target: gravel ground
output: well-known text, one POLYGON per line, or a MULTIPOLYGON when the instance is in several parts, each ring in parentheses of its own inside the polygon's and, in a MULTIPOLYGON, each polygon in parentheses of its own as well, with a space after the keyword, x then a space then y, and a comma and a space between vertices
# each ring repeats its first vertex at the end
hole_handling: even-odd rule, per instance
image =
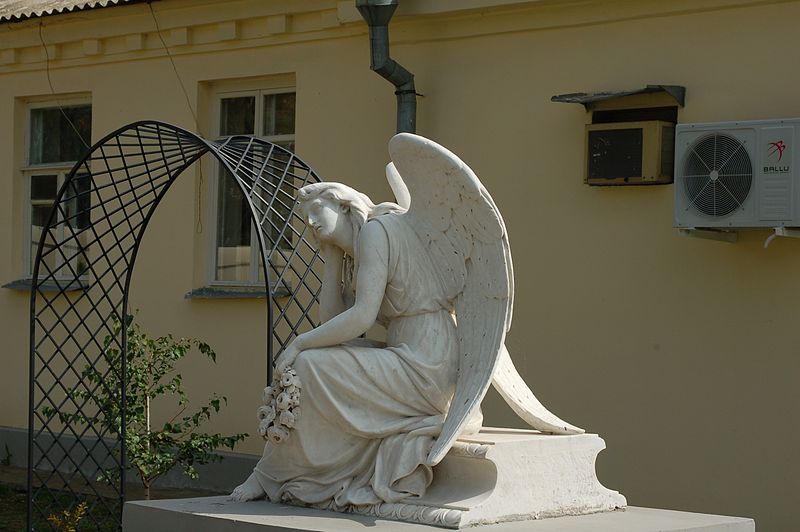
MULTIPOLYGON (((0 465, 0 531, 7 531, 20 532, 25 531, 26 523, 26 513, 27 509, 26 500, 27 495, 26 490, 27 475, 25 469, 0 465)), ((152 499, 166 499, 196 497, 215 495, 220 495, 219 493, 188 489, 152 489, 152 499)), ((139 500, 144 499, 144 490, 139 484, 128 484, 126 488, 127 500, 139 500)), ((51 530, 47 525, 36 529, 51 530)), ((108 501, 113 505, 114 501, 108 501)))
POLYGON ((16 531, 24 531, 26 524, 26 493, 18 488, 2 485, 0 485, 0 530, 16 531))

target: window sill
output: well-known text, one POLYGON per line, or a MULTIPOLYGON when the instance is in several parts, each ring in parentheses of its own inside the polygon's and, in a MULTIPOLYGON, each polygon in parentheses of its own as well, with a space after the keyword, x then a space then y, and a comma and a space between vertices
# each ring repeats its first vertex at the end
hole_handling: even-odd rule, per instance
MULTIPOLYGON (((88 290, 89 284, 84 281, 71 279, 65 279, 63 280, 53 280, 42 283, 38 286, 38 290, 42 292, 78 292, 88 290)), ((31 291, 33 280, 29 278, 25 279, 19 279, 5 284, 0 287, 20 291, 31 291)))
MULTIPOLYGON (((263 286, 233 286, 211 285, 194 289, 184 295, 185 299, 266 299, 267 294, 263 286)), ((273 297, 288 297, 290 293, 289 287, 282 283, 283 285, 273 291, 273 297)))

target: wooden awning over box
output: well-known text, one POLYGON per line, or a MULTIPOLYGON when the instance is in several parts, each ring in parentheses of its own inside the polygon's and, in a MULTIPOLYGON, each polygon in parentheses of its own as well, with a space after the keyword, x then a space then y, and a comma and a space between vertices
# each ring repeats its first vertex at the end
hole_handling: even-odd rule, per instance
POLYGON ((596 103, 635 95, 661 93, 665 93, 672 97, 679 106, 684 107, 686 87, 675 85, 648 85, 641 89, 587 93, 582 92, 576 93, 570 93, 552 96, 550 101, 562 103, 573 103, 582 104, 588 111, 596 103))

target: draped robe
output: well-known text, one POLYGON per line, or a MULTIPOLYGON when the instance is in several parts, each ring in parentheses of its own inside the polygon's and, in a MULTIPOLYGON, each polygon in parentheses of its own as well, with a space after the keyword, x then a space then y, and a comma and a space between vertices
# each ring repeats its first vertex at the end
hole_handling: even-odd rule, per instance
POLYGON ((306 350, 299 353, 293 365, 302 384, 300 403, 301 415, 289 439, 279 444, 266 443, 262 457, 255 469, 255 475, 270 500, 300 503, 344 511, 351 506, 401 501, 410 496, 423 495, 432 478, 432 470, 426 463, 427 454, 441 430, 454 389, 458 367, 458 343, 452 311, 453 303, 445 298, 442 280, 427 250, 412 228, 398 214, 385 214, 366 222, 382 225, 388 240, 388 280, 377 320, 387 328, 386 347, 369 347, 356 340, 343 345, 306 350))

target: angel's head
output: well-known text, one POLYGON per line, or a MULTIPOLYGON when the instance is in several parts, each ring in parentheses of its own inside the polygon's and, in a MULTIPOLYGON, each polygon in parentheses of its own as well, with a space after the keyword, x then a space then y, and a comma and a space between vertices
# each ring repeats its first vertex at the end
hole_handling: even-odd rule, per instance
POLYGON ((361 228, 370 218, 392 212, 403 212, 401 208, 395 204, 384 203, 377 205, 366 195, 344 184, 333 182, 323 182, 306 185, 300 189, 297 196, 302 215, 318 240, 336 245, 352 253, 361 228))
POLYGON ((298 200, 301 212, 307 224, 311 228, 314 235, 320 242, 330 243, 352 252, 358 232, 370 215, 375 206, 369 197, 343 184, 331 182, 309 184, 298 191, 298 200))

